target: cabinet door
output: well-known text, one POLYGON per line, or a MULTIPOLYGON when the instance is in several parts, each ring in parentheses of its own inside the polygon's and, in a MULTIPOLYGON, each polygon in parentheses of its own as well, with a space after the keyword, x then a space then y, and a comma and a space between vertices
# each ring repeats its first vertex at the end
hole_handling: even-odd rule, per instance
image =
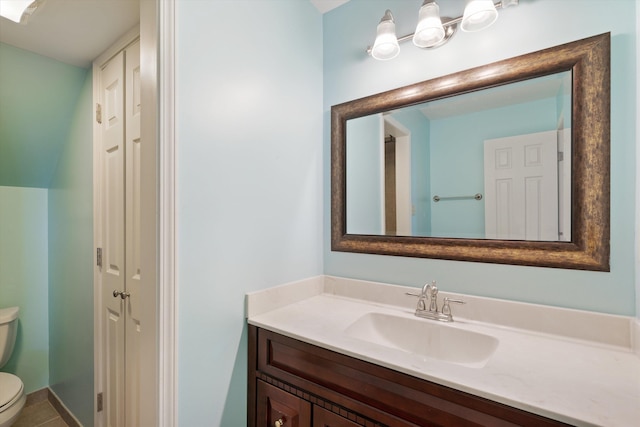
POLYGON ((311 425, 311 404, 295 396, 262 381, 257 380, 257 420, 256 427, 306 427, 311 425))
POLYGON ((313 412, 313 427, 360 427, 360 425, 353 422, 334 413, 314 405, 313 412))

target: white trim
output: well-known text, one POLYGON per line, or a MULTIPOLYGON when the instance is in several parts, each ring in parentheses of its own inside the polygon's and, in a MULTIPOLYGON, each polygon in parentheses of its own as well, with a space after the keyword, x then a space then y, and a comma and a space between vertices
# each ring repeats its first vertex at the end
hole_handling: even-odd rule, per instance
POLYGON ((177 339, 176 335, 177 313, 176 265, 175 250, 176 241, 175 180, 175 161, 176 157, 175 134, 175 0, 158 0, 158 88, 158 168, 159 190, 158 283, 158 378, 159 394, 158 417, 159 427, 172 427, 177 425, 177 339))
POLYGON ((102 297, 101 293, 102 285, 100 268, 97 265, 97 259, 96 254, 97 248, 102 247, 101 225, 102 221, 101 214, 101 187, 100 183, 101 167, 101 152, 100 148, 101 144, 101 137, 100 126, 96 120, 96 104, 101 103, 101 95, 100 91, 101 81, 101 71, 99 66, 94 61, 92 74, 93 88, 93 101, 91 105, 92 111, 91 116, 93 124, 93 252, 93 258, 94 322, 94 395, 93 403, 94 407, 94 427, 102 427, 102 418, 97 411, 97 399, 94 397, 103 390, 101 370, 99 368, 102 364, 102 339, 101 314, 102 297))
MULTIPOLYGON (((396 224, 396 230, 399 235, 412 235, 413 211, 413 202, 411 196, 411 169, 411 130, 391 115, 384 116, 383 143, 386 135, 387 125, 396 129, 399 133, 394 135, 396 138, 396 224)), ((386 164, 382 170, 385 171, 386 164)), ((383 180, 385 174, 383 173, 383 180)))
POLYGON ((631 346, 633 351, 640 357, 640 319, 636 318, 636 319, 632 320, 631 331, 631 346))
POLYGON ((140 29, 139 25, 137 25, 121 37, 111 46, 104 52, 97 57, 93 62, 95 67, 96 63, 101 69, 115 56, 130 45, 136 42, 140 37, 140 29))
MULTIPOLYGON (((636 221, 635 228, 636 232, 635 251, 635 292, 636 298, 635 302, 636 314, 636 324, 638 331, 637 336, 640 341, 640 249, 640 219, 638 215, 640 212, 640 126, 637 125, 640 121, 640 80, 637 76, 640 69, 640 4, 636 1, 636 136, 636 157, 635 174, 636 194, 635 215, 636 221)), ((640 356, 640 342, 639 342, 636 348, 640 356)))
POLYGON ((380 198, 379 202, 381 215, 380 214, 379 234, 384 236, 386 233, 386 207, 385 203, 386 185, 384 170, 386 166, 385 161, 386 152, 385 154, 385 137, 384 133, 385 127, 385 119, 382 113, 378 113, 378 130, 379 139, 378 143, 379 147, 379 172, 379 190, 380 198))

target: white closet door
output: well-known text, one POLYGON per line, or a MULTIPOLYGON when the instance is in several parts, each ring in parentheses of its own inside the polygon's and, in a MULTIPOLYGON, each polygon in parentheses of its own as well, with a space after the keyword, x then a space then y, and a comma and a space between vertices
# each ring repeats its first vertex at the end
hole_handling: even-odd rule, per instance
POLYGON ((125 291, 125 191, 124 184, 125 176, 124 163, 125 159, 124 138, 125 127, 124 104, 125 83, 124 78, 124 54, 120 53, 103 68, 101 78, 102 118, 101 156, 102 170, 102 248, 103 252, 102 267, 102 357, 104 393, 103 391, 104 418, 106 427, 120 427, 124 425, 125 371, 125 310, 126 300, 119 296, 114 296, 114 292, 125 291))
POLYGON ((102 71, 103 122, 102 126, 103 206, 103 305, 104 317, 103 346, 104 392, 103 399, 105 425, 109 427, 140 426, 140 333, 142 329, 140 318, 141 245, 140 234, 140 169, 141 149, 140 126, 140 44, 136 42, 109 61, 102 71))
POLYGON ((126 365, 125 386, 125 411, 126 427, 140 426, 140 353, 141 321, 140 305, 141 263, 141 230, 140 225, 141 215, 140 178, 142 146, 140 135, 141 90, 140 85, 140 43, 136 42, 125 50, 125 75, 126 85, 125 106, 126 130, 125 134, 126 148, 126 175, 125 179, 126 197, 126 290, 130 295, 127 301, 127 311, 125 319, 126 329, 126 348, 125 360, 126 365))

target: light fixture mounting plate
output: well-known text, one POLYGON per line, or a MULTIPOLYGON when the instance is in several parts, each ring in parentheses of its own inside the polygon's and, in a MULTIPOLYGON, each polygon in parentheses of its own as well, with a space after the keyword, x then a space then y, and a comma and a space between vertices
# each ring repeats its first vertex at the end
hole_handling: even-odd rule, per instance
POLYGON ((449 23, 451 21, 455 21, 451 18, 447 17, 442 17, 441 19, 443 22, 444 32, 445 30, 444 38, 439 42, 431 46, 423 47, 418 48, 425 49, 434 49, 439 47, 445 44, 454 36, 457 31, 458 26, 457 22, 449 23))

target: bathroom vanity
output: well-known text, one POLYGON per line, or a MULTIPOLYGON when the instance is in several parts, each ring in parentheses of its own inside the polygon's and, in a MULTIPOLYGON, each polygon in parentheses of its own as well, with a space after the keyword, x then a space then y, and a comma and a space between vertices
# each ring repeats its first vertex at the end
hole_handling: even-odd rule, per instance
POLYGON ((277 421, 282 420, 284 426, 455 426, 478 425, 507 426, 557 426, 566 424, 546 418, 428 381, 420 379, 312 345, 254 326, 249 326, 250 381, 251 393, 256 399, 249 405, 255 408, 254 421, 248 425, 263 426, 274 426, 277 421))
POLYGON ((453 307, 455 322, 449 324, 418 318, 414 315, 416 298, 405 294, 417 290, 412 288, 324 276, 314 278, 247 295, 247 314, 249 325, 248 418, 250 426, 353 426, 584 425, 629 426, 640 418, 640 359, 630 348, 632 322, 630 318, 443 293, 447 296, 467 300, 467 305, 453 307))

